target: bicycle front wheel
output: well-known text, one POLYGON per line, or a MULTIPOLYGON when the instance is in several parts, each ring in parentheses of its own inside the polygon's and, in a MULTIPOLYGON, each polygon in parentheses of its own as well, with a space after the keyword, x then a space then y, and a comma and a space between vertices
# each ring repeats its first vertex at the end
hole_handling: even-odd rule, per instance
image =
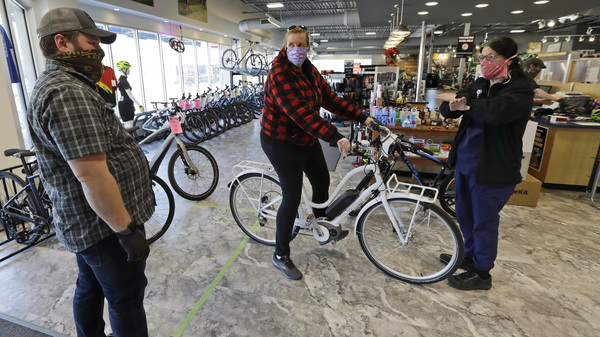
POLYGON ((455 181, 454 176, 454 172, 450 172, 444 179, 440 186, 439 195, 439 201, 443 209, 449 214, 454 217, 456 217, 455 204, 455 192, 456 194, 454 183, 455 181))
POLYGON ((230 70, 234 69, 234 68, 238 62, 238 58, 236 53, 233 49, 228 49, 224 51, 221 59, 223 67, 230 70))
POLYGON ((41 219, 40 212, 37 206, 33 192, 24 188, 27 184, 18 176, 9 172, 0 172, 0 204, 3 208, 0 212, 0 221, 9 239, 15 239, 16 242, 27 245, 30 245, 36 242, 42 234, 48 234, 50 227, 46 222, 33 221, 36 217, 41 219))
POLYGON ((372 205, 360 218, 357 228, 358 239, 364 252, 371 262, 386 274, 397 279, 411 283, 419 284, 439 282, 454 273, 462 261, 464 252, 464 244, 460 230, 454 221, 442 210, 437 205, 425 203, 417 203, 414 199, 392 198, 387 200, 394 216, 399 225, 402 237, 408 241, 403 243, 393 226, 382 202, 372 205), (450 262, 446 266, 438 260, 442 252, 452 255, 450 262))
MULTIPOLYGON (((282 190, 280 184, 275 178, 259 173, 254 172, 242 175, 232 182, 229 201, 232 214, 236 222, 243 232, 255 241, 270 246, 274 246, 276 242, 276 216, 282 200, 282 190)), ((296 236, 299 228, 295 228, 292 232, 292 239, 296 236)))
POLYGON ((144 224, 147 240, 149 244, 154 242, 164 235, 164 234, 170 226, 174 217, 175 205, 174 196, 166 182, 165 182, 160 178, 152 174, 151 178, 155 201, 156 203, 154 212, 151 218, 144 224))
POLYGON ((258 75, 263 68, 264 66, 262 59, 256 54, 254 54, 249 56, 246 60, 245 65, 246 69, 250 74, 254 76, 258 75))
POLYGON ((191 162, 188 162, 181 148, 177 149, 172 156, 168 164, 168 175, 170 184, 177 193, 188 200, 198 201, 207 198, 215 189, 217 185, 219 177, 219 172, 217 163, 215 159, 209 151, 199 146, 192 145, 186 147, 187 153, 191 162))

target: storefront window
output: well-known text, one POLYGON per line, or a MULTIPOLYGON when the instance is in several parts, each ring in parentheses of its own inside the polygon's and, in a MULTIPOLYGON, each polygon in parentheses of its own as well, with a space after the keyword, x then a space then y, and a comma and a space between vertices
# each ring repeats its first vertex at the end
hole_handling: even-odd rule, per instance
POLYGON ((194 98, 198 91, 197 87, 196 60, 194 44, 193 40, 187 39, 183 39, 185 50, 181 55, 182 66, 183 72, 183 78, 184 92, 186 96, 191 94, 194 98))
POLYGON ((197 80, 200 94, 206 90, 210 85, 208 70, 209 68, 209 56, 207 47, 208 43, 200 41, 195 41, 196 45, 197 67, 197 80))
POLYGON ((163 72, 155 70, 162 69, 160 53, 160 46, 158 42, 158 34, 149 32, 138 31, 138 41, 140 54, 143 85, 145 97, 145 106, 146 110, 151 110, 153 107, 150 102, 165 101, 164 89, 163 72))
POLYGON ((183 92, 183 87, 181 79, 182 75, 182 71, 180 65, 180 53, 174 50, 170 47, 169 40, 177 37, 165 35, 161 35, 161 44, 163 56, 164 68, 165 82, 167 97, 168 99, 181 97, 183 92))
POLYGON ((116 64, 121 61, 126 61, 131 64, 130 73, 127 78, 132 88, 132 93, 134 97, 140 104, 144 104, 143 100, 142 75, 142 69, 139 62, 138 47, 136 41, 134 29, 124 28, 110 25, 109 30, 117 34, 115 42, 110 45, 112 56, 113 66, 117 79, 122 75, 116 67, 116 64))
POLYGON ((220 59, 221 53, 221 49, 219 44, 213 43, 209 43, 209 50, 210 60, 211 74, 210 72, 212 88, 213 87, 217 86, 222 89, 225 83, 229 83, 229 79, 224 77, 224 71, 222 67, 220 59))

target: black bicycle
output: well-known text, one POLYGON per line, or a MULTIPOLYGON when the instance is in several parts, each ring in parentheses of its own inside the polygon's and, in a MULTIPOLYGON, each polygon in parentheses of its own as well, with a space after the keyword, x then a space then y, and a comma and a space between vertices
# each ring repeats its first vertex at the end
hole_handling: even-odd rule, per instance
MULTIPOLYGON (((4 156, 13 156, 21 160, 25 180, 13 172, 5 171, 0 172, 0 222, 7 238, 6 242, 14 240, 18 243, 31 246, 44 236, 50 236, 53 227, 52 204, 44 188, 40 178, 34 151, 19 149, 9 149, 4 152, 4 156)), ((151 174, 152 186, 156 202, 155 211, 153 215, 144 225, 148 242, 152 243, 162 236, 169 227, 174 216, 175 204, 173 194, 167 184, 157 176, 151 174)))

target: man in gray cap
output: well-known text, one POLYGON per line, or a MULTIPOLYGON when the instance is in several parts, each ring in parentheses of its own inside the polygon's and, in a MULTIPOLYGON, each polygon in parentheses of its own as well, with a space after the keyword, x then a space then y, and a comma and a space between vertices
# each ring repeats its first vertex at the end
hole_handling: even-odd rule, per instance
POLYGON ((54 221, 57 237, 68 251, 75 253, 79 271, 73 302, 75 324, 78 336, 105 336, 103 314, 104 299, 108 300, 110 322, 114 336, 148 336, 146 317, 143 302, 146 284, 145 267, 150 248, 145 237, 143 225, 154 213, 154 200, 146 157, 132 136, 127 133, 114 113, 95 89, 95 83, 101 78, 103 51, 99 44, 115 42, 116 34, 98 28, 86 12, 73 8, 56 8, 43 15, 37 31, 42 52, 46 59, 46 70, 39 76, 33 89, 27 116, 37 155, 42 181, 52 201, 54 221))
MULTIPOLYGON (((546 68, 545 63, 540 59, 535 57, 531 57, 526 59, 524 63, 524 71, 529 74, 534 82, 536 77, 541 71, 541 70, 546 68)), ((543 90, 535 82, 535 88, 534 105, 545 105, 550 104, 555 101, 558 101, 563 98, 562 96, 552 95, 548 93, 543 90)))

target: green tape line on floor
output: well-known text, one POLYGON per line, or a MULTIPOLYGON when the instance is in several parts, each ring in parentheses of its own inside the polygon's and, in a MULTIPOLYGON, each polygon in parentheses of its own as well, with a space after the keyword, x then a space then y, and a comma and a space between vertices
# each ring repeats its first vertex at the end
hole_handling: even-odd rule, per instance
MULTIPOLYGON (((242 241, 228 261, 213 281, 208 288, 189 313, 173 335, 173 337, 180 337, 208 298, 216 288, 216 287, 243 249, 250 238, 247 235, 242 241)), ((257 221, 252 228, 252 232, 258 227, 259 221, 257 221)), ((205 206, 216 207, 211 205, 207 205, 205 206)))

